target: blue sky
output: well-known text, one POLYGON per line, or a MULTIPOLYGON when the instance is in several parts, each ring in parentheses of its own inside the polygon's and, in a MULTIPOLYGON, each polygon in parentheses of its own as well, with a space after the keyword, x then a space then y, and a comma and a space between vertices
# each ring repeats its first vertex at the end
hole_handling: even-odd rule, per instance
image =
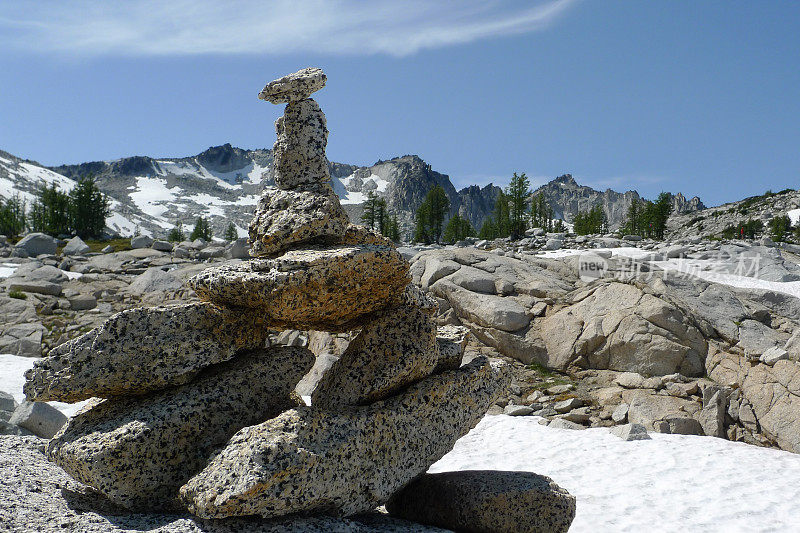
POLYGON ((800 2, 575 0, 569 1, 308 1, 298 0, 211 2, 193 0, 112 2, 6 0, 0 4, 0 149, 50 165, 137 155, 186 156, 226 142, 245 148, 270 147, 274 141, 273 123, 283 110, 255 98, 266 81, 309 65, 325 69, 329 85, 315 96, 329 117, 329 160, 361 164, 415 152, 459 186, 507 182, 513 171, 528 173, 538 184, 565 172, 596 188, 635 189, 650 198, 665 190, 700 196, 709 206, 800 183, 800 2))

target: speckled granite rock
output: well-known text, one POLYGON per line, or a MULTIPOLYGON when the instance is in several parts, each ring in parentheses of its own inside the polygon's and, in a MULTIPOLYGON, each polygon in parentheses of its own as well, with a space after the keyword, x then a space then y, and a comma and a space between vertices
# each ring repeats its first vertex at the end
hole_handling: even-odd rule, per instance
POLYGON ((327 79, 322 69, 313 67, 309 67, 267 83, 258 96, 258 98, 274 104, 288 103, 305 99, 325 86, 327 79))
POLYGON ((349 345, 342 355, 322 377, 312 395, 312 405, 324 409, 335 409, 341 406, 367 404, 387 397, 396 391, 431 374, 438 363, 439 354, 436 342, 436 326, 431 317, 419 309, 411 306, 400 306, 380 313, 363 327, 361 331, 349 345))
POLYGON ((328 133, 325 116, 317 103, 312 98, 300 101, 289 103, 283 116, 278 118, 275 124, 277 139, 273 147, 273 163, 275 183, 280 189, 291 189, 306 184, 325 182, 330 180, 328 161, 325 154, 328 133))
POLYGON ((348 245, 370 244, 391 247, 395 247, 394 242, 379 233, 371 229, 361 225, 349 224, 339 244, 348 245))
POLYGON ((576 499, 551 479, 531 472, 495 471, 460 471, 424 475, 413 481, 392 497, 386 505, 387 510, 395 516, 458 531, 494 533, 566 533, 575 517, 576 509, 576 499))
POLYGON ((298 512, 335 514, 345 516, 373 509, 447 453, 458 439, 476 425, 488 408, 507 387, 510 379, 507 367, 481 357, 457 370, 430 377, 409 387, 404 393, 368 406, 346 408, 337 413, 306 407, 290 410, 271 420, 239 431, 208 466, 181 488, 181 496, 193 514, 208 518, 241 515, 279 516, 298 512))
POLYGON ((258 423, 275 416, 284 410, 303 403, 298 396, 289 396, 296 384, 314 363, 313 354, 303 347, 277 347, 258 350, 205 370, 196 381, 171 390, 140 397, 131 397, 100 401, 89 409, 77 414, 47 445, 47 457, 76 479, 93 487, 114 502, 128 509, 149 511, 175 508, 177 489, 204 466, 214 448, 223 444, 238 430, 245 426, 258 423))
POLYGON ((0 436, 0 513, 0 530, 21 533, 119 533, 135 531, 166 533, 415 533, 433 533, 447 531, 435 527, 421 525, 374 512, 350 518, 338 518, 327 516, 303 517, 296 516, 272 520, 252 517, 217 520, 203 520, 187 514, 133 513, 114 505, 101 495, 72 479, 60 468, 46 459, 42 451, 42 441, 35 437, 0 436))
POLYGON ((436 312, 438 308, 438 303, 427 293, 412 283, 408 285, 404 291, 403 297, 403 301, 406 305, 413 306, 418 308, 430 316, 433 316, 436 312))
POLYGON ((460 366, 463 356, 464 351, 468 342, 470 333, 467 327, 462 326, 447 325, 437 327, 436 339, 439 351, 439 357, 437 366, 434 370, 435 373, 460 366))
POLYGON ((341 206, 338 198, 328 184, 313 184, 294 190, 266 189, 259 200, 255 215, 250 224, 249 231, 252 256, 274 255, 303 243, 337 240, 344 234, 349 221, 346 213, 341 206))
POLYGON ((356 327, 370 314, 378 310, 400 304, 408 281, 408 264, 395 249, 371 245, 317 247, 304 250, 294 250, 274 259, 256 259, 231 266, 222 266, 208 269, 187 281, 201 298, 222 305, 237 307, 255 308, 265 313, 270 326, 283 329, 309 329, 336 332, 348 331, 356 327))
POLYGON ((239 349, 263 347, 268 335, 262 317, 257 313, 225 309, 206 302, 178 306, 131 309, 114 315, 101 326, 52 350, 47 358, 37 361, 26 374, 25 394, 29 400, 72 402, 94 397, 140 394, 189 382, 202 368, 232 358, 239 349))

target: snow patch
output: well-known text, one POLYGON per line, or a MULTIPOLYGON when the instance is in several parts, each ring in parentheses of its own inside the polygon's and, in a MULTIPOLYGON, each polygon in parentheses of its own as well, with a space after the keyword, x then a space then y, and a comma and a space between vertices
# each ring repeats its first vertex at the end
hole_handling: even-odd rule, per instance
POLYGON ((176 197, 175 193, 167 187, 166 179, 150 177, 136 177, 136 191, 129 194, 130 199, 134 202, 139 209, 150 216, 158 218, 164 215, 168 211, 169 205, 176 197))
POLYGON ((334 191, 340 198, 340 204, 360 204, 366 201, 368 197, 368 192, 371 190, 377 193, 385 193, 390 182, 373 173, 369 177, 362 179, 362 191, 354 191, 350 190, 355 174, 342 178, 332 178, 332 184, 334 191), (370 184, 375 184, 373 188, 370 184))
POLYGON ((0 267, 0 278, 6 278, 12 276, 16 270, 18 266, 17 264, 9 263, 3 263, 0 267))
MULTIPOLYGON (((704 280, 744 289, 762 289, 786 294, 800 298, 800 281, 782 282, 768 281, 752 277, 721 272, 716 267, 719 263, 713 260, 705 260, 679 258, 660 261, 653 261, 652 263, 667 271, 683 274, 689 274, 704 280)), ((599 251, 610 251, 612 255, 636 259, 640 259, 659 252, 633 247, 621 247, 617 248, 577 249, 566 249, 541 252, 539 256, 549 258, 561 258, 599 251)))
POLYGON ((347 204, 361 204, 367 200, 367 195, 362 192, 352 192, 348 191, 344 196, 340 195, 340 204, 344 205, 347 204))
POLYGON ((787 215, 790 219, 793 225, 797 226, 800 222, 800 209, 794 209, 787 212, 787 215))
MULTIPOLYGON (((39 358, 34 358, 18 356, 10 354, 0 354, 0 391, 6 392, 12 395, 18 403, 22 403, 25 399, 23 388, 25 381, 24 373, 32 367, 39 358)), ((90 400, 87 400, 71 404, 59 402, 46 402, 54 407, 64 413, 67 417, 71 417, 90 400)))
POLYGON ((626 442, 612 435, 604 427, 579 431, 550 428, 539 424, 540 417, 486 416, 471 432, 456 443, 454 449, 431 467, 430 472, 484 469, 527 471, 548 476, 577 498, 577 514, 569 533, 665 531, 798 531, 798 514, 800 510, 800 455, 711 437, 651 434, 652 440, 626 442))
MULTIPOLYGON (((136 232, 137 224, 136 224, 118 212, 112 211, 111 215, 106 220, 106 226, 120 234, 126 236, 132 236, 136 232)), ((140 233, 150 233, 140 229, 140 233)))

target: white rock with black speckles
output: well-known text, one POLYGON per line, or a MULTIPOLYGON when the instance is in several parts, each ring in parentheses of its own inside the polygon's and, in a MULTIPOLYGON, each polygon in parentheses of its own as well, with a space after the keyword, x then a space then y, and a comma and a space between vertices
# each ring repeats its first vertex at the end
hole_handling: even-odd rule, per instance
POLYGON ((429 377, 413 385, 401 394, 365 407, 349 407, 335 413, 311 407, 292 409, 269 421, 240 430, 208 465, 181 488, 181 497, 192 513, 205 518, 246 515, 279 516, 295 513, 321 513, 345 516, 371 510, 386 502, 393 493, 426 470, 452 448, 456 440, 474 427, 509 384, 510 375, 504 363, 491 363, 485 358, 478 358, 460 369, 429 377))
POLYGON ((47 445, 48 458, 60 466, 75 479, 93 487, 114 502, 128 509, 152 511, 176 508, 179 487, 204 466, 214 449, 223 444, 242 427, 261 422, 302 403, 298 396, 289 396, 296 384, 314 363, 313 354, 303 347, 275 347, 255 351, 207 369, 193 382, 174 389, 145 396, 117 398, 102 401, 76 415, 47 445))
POLYGON ((286 103, 306 99, 312 94, 325 86, 327 78, 322 69, 314 67, 309 67, 267 83, 258 96, 258 98, 274 104, 286 103))
POLYGON ((461 363, 470 335, 469 329, 463 326, 447 325, 437 327, 436 339, 439 351, 439 361, 434 373, 458 367, 461 363))
POLYGON ((494 533, 567 533, 576 513, 576 498, 548 477, 529 472, 482 470, 426 474, 413 481, 392 497, 385 507, 392 516, 458 531, 490 531, 494 533))
POLYGON ((312 395, 312 405, 326 410, 348 405, 364 405, 387 397, 402 388, 430 375, 439 363, 439 353, 436 341, 436 326, 431 317, 418 308, 409 306, 402 306, 381 312, 375 318, 365 325, 341 356, 323 376, 312 395))
POLYGON ((269 333, 259 312, 230 310, 205 302, 177 306, 131 309, 114 315, 99 327, 50 351, 49 356, 36 362, 26 374, 25 394, 29 400, 74 402, 93 397, 106 397, 141 394, 189 382, 203 368, 232 358, 239 349, 263 347, 269 333))
POLYGON ((392 247, 396 247, 394 242, 372 229, 361 225, 349 224, 339 244, 346 245, 358 245, 369 244, 392 247))
POLYGON ((277 329, 317 330, 335 332, 349 331, 359 326, 376 311, 401 304, 404 290, 409 283, 408 272, 409 265, 394 248, 371 245, 319 247, 290 251, 275 259, 255 259, 234 265, 210 268, 191 278, 188 283, 202 299, 226 306, 257 309, 265 314, 269 325, 277 329))
POLYGON ((404 294, 404 302, 406 305, 413 306, 418 308, 430 316, 434 315, 438 309, 438 304, 434 298, 424 291, 412 283, 406 287, 404 294))
POLYGON ((283 116, 278 118, 275 124, 277 139, 273 147, 273 167, 275 171, 275 184, 282 189, 291 189, 306 184, 325 182, 330 180, 328 161, 325 154, 328 132, 325 115, 313 98, 301 101, 289 103, 283 116))
POLYGON ((349 223, 348 216, 340 204, 338 197, 328 184, 312 184, 296 190, 265 189, 259 201, 254 217, 249 226, 251 248, 250 252, 252 256, 274 255, 300 244, 318 242, 339 242, 349 223))

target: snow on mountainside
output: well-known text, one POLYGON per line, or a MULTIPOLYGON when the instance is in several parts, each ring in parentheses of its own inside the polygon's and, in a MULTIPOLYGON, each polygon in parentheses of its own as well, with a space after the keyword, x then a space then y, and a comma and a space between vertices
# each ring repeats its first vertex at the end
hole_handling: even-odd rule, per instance
MULTIPOLYGON (((240 236, 245 236, 257 202, 265 188, 275 186, 272 171, 272 151, 268 149, 245 150, 227 144, 210 148, 198 155, 181 158, 154 158, 142 156, 46 168, 33 161, 23 160, 0 150, 0 196, 9 197, 17 193, 30 202, 40 183, 54 183, 63 190, 70 190, 79 178, 86 175, 94 176, 99 186, 111 199, 112 214, 106 223, 111 231, 125 236, 137 232, 161 238, 179 222, 189 231, 199 215, 208 218, 215 235, 221 236, 231 221, 240 236)), ((371 192, 385 198, 390 211, 398 215, 403 237, 409 237, 413 227, 414 214, 429 190, 436 185, 442 186, 450 200, 450 215, 457 213, 469 220, 477 231, 493 210, 500 188, 492 184, 481 187, 474 185, 457 191, 448 176, 432 169, 430 165, 416 155, 405 155, 364 167, 334 162, 330 163, 332 184, 351 220, 358 221, 363 210, 363 203, 371 192)), ((631 200, 640 196, 634 191, 619 193, 609 190, 602 192, 577 184, 570 175, 564 175, 539 188, 559 218, 571 221, 576 213, 598 204, 604 207, 613 228, 620 223, 631 200)), ((673 197, 676 212, 690 212, 704 207, 698 198, 687 200, 679 194, 673 197)))
POLYGON ((6 152, 0 150, 0 196, 7 198, 17 195, 30 204, 34 199, 34 194, 40 184, 49 185, 53 184, 62 189, 70 189, 75 184, 73 180, 43 167, 36 163, 20 159, 6 152))
MULTIPOLYGON (((226 144, 211 148, 195 156, 180 158, 153 158, 141 156, 46 168, 35 162, 23 160, 0 151, 0 195, 8 197, 18 193, 30 201, 40 183, 55 183, 63 190, 70 190, 79 178, 86 175, 94 176, 99 186, 111 199, 112 214, 107 221, 111 232, 127 235, 137 232, 161 238, 179 222, 189 230, 198 216, 208 217, 215 235, 222 235, 229 222, 233 222, 240 236, 247 236, 247 228, 258 200, 265 188, 274 186, 271 150, 244 150, 226 144)), ((357 222, 370 191, 386 198, 390 210, 397 213, 405 233, 410 234, 414 213, 431 187, 441 185, 451 199, 451 213, 458 211, 477 227, 491 211, 499 188, 491 185, 482 188, 471 187, 457 193, 448 176, 434 171, 419 156, 404 156, 366 167, 337 163, 330 163, 332 185, 352 219, 357 222)))

